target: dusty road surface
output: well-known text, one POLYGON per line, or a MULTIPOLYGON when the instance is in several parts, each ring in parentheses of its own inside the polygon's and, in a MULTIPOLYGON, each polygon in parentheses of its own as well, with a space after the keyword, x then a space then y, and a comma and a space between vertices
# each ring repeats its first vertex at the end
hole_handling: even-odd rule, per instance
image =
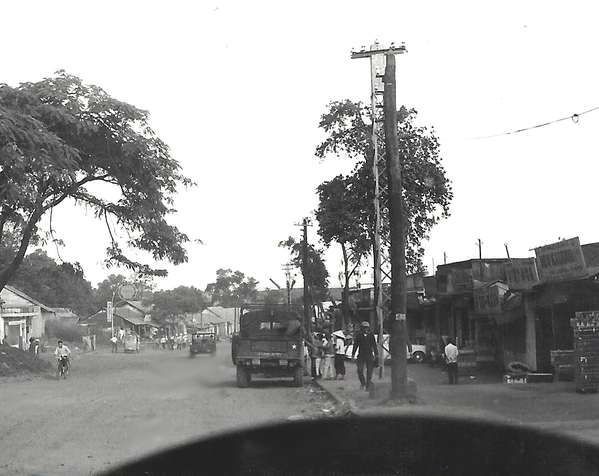
POLYGON ((219 343, 217 357, 203 356, 189 357, 188 351, 144 349, 138 354, 113 354, 108 350, 76 355, 68 379, 59 381, 49 376, 26 378, 0 378, 0 475, 83 475, 105 469, 117 463, 199 437, 269 421, 323 415, 323 409, 330 405, 325 396, 312 388, 307 378, 304 388, 294 388, 288 381, 258 381, 249 389, 237 389, 235 379, 235 369, 230 360, 230 344, 219 343))

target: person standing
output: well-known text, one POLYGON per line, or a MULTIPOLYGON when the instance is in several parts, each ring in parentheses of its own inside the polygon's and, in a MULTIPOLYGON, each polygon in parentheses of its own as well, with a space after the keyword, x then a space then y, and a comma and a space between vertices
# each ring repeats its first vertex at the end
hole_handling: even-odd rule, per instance
POLYGON ((339 379, 343 380, 345 377, 345 350, 345 336, 342 330, 338 330, 333 333, 335 340, 335 354, 334 358, 335 374, 335 379, 339 379))
POLYGON ((359 379, 361 384, 360 389, 364 389, 369 390, 373 372, 375 360, 378 360, 378 351, 376 341, 374 335, 370 332, 370 323, 364 320, 361 324, 361 328, 356 336, 352 351, 352 360, 355 356, 356 352, 358 353, 357 362, 357 370, 359 379), (364 376, 364 368, 366 365, 366 379, 364 376))
POLYGON ((322 372, 324 380, 331 380, 335 377, 334 365, 333 365, 335 353, 335 346, 333 338, 329 332, 327 332, 323 344, 323 372, 322 372))
POLYGON ((457 384, 458 380, 458 358, 459 352, 457 346, 456 347, 450 339, 444 350, 445 358, 447 365, 449 380, 449 384, 457 384))
POLYGON ((114 334, 110 340, 112 345, 112 353, 117 353, 118 351, 118 340, 116 336, 114 334))
POLYGON ((322 376, 322 367, 323 345, 323 339, 321 334, 317 333, 314 338, 313 345, 313 351, 315 370, 315 379, 320 379, 322 376))

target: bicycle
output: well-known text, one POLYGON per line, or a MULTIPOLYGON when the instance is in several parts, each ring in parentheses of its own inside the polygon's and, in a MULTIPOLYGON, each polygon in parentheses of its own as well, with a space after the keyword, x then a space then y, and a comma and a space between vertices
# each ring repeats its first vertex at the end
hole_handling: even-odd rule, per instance
POLYGON ((57 379, 63 378, 66 379, 68 374, 68 357, 66 356, 61 356, 58 360, 57 375, 57 379))

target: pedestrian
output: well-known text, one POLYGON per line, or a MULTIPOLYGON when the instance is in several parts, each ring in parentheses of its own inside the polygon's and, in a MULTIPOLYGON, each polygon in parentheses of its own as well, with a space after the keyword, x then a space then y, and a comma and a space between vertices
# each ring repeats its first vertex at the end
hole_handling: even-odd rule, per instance
POLYGON ((345 360, 346 356, 345 354, 346 350, 345 345, 345 336, 342 330, 338 330, 333 333, 335 340, 335 354, 334 358, 335 374, 335 379, 339 379, 343 380, 345 377, 345 360))
POLYGON ((332 335, 327 331, 323 343, 323 369, 322 373, 325 380, 332 380, 335 375, 334 367, 335 345, 332 335))
POLYGON ((167 341, 165 336, 163 334, 160 340, 160 344, 161 342, 162 349, 166 349, 166 345, 167 341))
POLYGON ((322 367, 323 345, 323 341, 321 333, 316 333, 314 338, 313 345, 313 350, 315 370, 315 374, 314 378, 319 380, 322 376, 322 367))
POLYGON ((116 335, 113 335, 110 340, 112 347, 112 353, 117 353, 118 351, 118 340, 116 335))
POLYGON ((124 339, 125 335, 125 331, 122 326, 121 326, 118 332, 118 341, 122 342, 124 339))
POLYGON ((445 359, 447 366, 449 380, 449 384, 458 384, 458 356, 459 352, 457 346, 454 345, 452 340, 449 340, 448 344, 445 347, 444 354, 445 352, 445 359))
POLYGON ((378 351, 375 338, 371 332, 369 322, 363 320, 360 330, 356 336, 352 351, 352 360, 355 356, 356 352, 358 353, 357 364, 357 371, 360 382, 360 389, 365 389, 369 391, 374 368, 375 360, 378 360, 378 351), (364 367, 366 367, 366 379, 364 376, 364 367))

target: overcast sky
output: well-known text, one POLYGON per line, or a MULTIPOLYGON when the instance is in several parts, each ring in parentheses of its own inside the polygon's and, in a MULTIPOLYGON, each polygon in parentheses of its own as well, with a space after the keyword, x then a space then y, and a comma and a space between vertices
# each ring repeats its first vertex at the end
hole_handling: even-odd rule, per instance
MULTIPOLYGON (((173 221, 193 239, 201 239, 205 245, 189 244, 189 264, 169 268, 169 277, 156 280, 157 287, 167 289, 182 285, 205 288, 220 267, 239 270, 270 287, 269 277, 284 285, 283 265, 290 256, 276 245, 291 234, 299 238, 301 229, 294 225, 317 208, 316 186, 352 168, 351 160, 332 158, 321 164, 313 151, 323 136, 316 126, 329 101, 347 99, 369 102, 370 82, 368 60, 350 60, 350 50, 374 43, 405 42, 408 53, 397 57, 398 103, 418 109, 418 125, 434 127, 441 143, 441 156, 455 193, 450 217, 437 226, 425 244, 427 268, 443 263, 444 251, 449 262, 478 257, 477 239, 481 238, 483 258, 505 258, 505 242, 512 257, 532 257, 531 248, 578 235, 583 243, 599 241, 599 223, 596 216, 598 110, 581 116, 577 125, 570 119, 522 133, 477 140, 473 138, 504 133, 572 116, 599 106, 597 5, 593 2, 388 2, 174 1, 117 1, 96 2, 36 1, 2 2, 0 81, 15 86, 24 81, 37 81, 62 69, 106 90, 113 97, 150 111, 152 128, 171 148, 184 173, 199 185, 178 195, 173 221)), ((67 244, 59 253, 65 261, 79 261, 93 285, 115 271, 102 267, 108 237, 103 224, 70 205, 61 205, 54 214, 56 232, 67 244)), ((326 254, 332 286, 337 286, 341 259, 336 251, 326 254)), ((310 228, 309 240, 317 240, 316 227, 310 228)))

